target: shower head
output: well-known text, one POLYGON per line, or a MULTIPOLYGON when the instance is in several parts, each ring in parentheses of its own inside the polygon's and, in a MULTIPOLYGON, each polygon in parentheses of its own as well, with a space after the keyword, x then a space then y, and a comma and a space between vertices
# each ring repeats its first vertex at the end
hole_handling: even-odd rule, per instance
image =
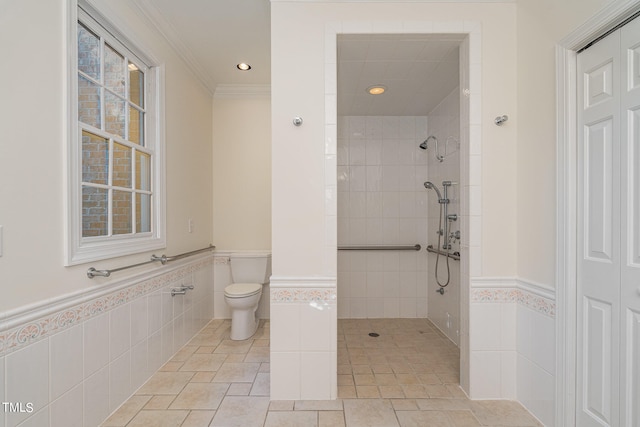
POLYGON ((435 142, 436 140, 436 147, 437 145, 437 138, 433 135, 431 135, 419 145, 419 149, 420 148, 424 150, 428 149, 428 143, 432 138, 435 142))
POLYGON ((442 199, 443 201, 441 194, 439 190, 432 182, 428 181, 427 180, 424 184, 425 188, 429 189, 433 189, 437 194, 439 203, 442 199))

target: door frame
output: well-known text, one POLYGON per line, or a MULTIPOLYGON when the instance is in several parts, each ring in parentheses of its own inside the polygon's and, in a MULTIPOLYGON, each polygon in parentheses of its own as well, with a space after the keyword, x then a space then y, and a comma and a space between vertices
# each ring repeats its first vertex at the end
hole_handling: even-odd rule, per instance
POLYGON ((606 7, 556 44, 556 179, 556 252, 557 256, 556 273, 556 303, 558 308, 556 319, 556 397, 555 420, 557 426, 576 426, 576 407, 577 305, 577 228, 577 97, 577 51, 640 10, 640 0, 615 0, 612 4, 606 7))

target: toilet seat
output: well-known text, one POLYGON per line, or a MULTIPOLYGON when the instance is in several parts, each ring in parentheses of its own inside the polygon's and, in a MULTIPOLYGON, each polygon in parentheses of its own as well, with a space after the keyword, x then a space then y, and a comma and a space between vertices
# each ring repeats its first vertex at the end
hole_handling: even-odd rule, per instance
POLYGON ((225 287, 224 295, 228 298, 242 298, 251 296, 260 293, 262 289, 262 285, 257 283, 235 283, 225 287))

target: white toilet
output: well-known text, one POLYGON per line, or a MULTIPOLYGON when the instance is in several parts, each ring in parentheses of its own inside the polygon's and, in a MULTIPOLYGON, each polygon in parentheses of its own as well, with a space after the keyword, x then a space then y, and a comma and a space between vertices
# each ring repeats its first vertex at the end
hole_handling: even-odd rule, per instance
POLYGON ((231 340, 244 340, 252 336, 257 329, 259 320, 256 315, 262 292, 263 284, 268 283, 271 272, 271 255, 267 253, 232 253, 230 256, 231 272, 233 283, 225 288, 225 301, 231 310, 231 340))

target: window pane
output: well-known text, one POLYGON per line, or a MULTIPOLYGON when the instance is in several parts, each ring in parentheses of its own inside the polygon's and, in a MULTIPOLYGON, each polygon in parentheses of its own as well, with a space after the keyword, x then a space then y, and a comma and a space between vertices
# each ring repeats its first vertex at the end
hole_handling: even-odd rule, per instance
POLYGON ((136 229, 139 233, 151 231, 151 195, 146 194, 142 194, 136 193, 136 229))
POLYGON ((144 113, 142 113, 134 107, 130 105, 129 108, 129 142, 135 143, 143 145, 143 121, 144 113))
POLYGON ((82 181, 87 182, 108 185, 109 145, 108 140, 97 136, 83 130, 82 135, 82 181))
POLYGON ((106 236, 108 232, 108 190, 104 189, 84 186, 82 188, 82 237, 106 236))
POLYGON ((104 68, 105 78, 104 83, 105 87, 123 97, 125 96, 125 75, 124 66, 125 62, 124 57, 117 52, 107 44, 105 44, 105 64, 104 68))
POLYGON ((105 92, 105 130, 108 132, 126 139, 125 130, 125 101, 122 99, 108 92, 105 92))
POLYGON ((139 106, 144 108, 144 73, 138 69, 136 65, 130 62, 129 62, 128 66, 129 74, 129 100, 139 106))
POLYGON ((132 193, 128 192, 113 190, 113 208, 112 231, 114 235, 132 233, 132 193))
POLYGON ((98 37, 91 32, 85 27, 79 24, 77 28, 78 46, 78 69, 98 81, 100 80, 100 42, 98 37))
POLYGON ((136 152, 136 189, 151 191, 151 186, 150 184, 151 180, 151 156, 145 153, 136 152))
POLYGON ((126 146, 114 142, 113 155, 113 170, 112 185, 120 187, 131 188, 132 186, 132 149, 126 146))
POLYGON ((83 77, 79 76, 78 83, 78 117, 79 121, 97 128, 101 128, 100 99, 100 88, 96 85, 83 77))

